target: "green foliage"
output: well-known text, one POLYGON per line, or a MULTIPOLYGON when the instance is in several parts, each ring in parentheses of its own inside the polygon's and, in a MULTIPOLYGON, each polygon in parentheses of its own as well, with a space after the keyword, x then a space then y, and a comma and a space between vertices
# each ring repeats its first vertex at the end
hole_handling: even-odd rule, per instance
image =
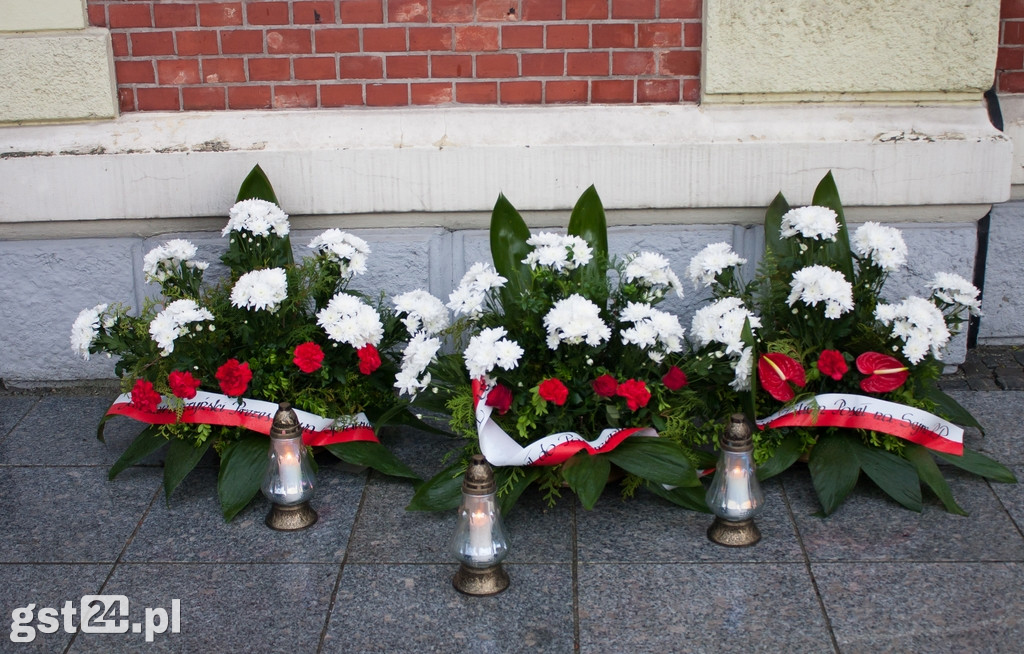
POLYGON ((220 466, 218 474, 218 494, 224 520, 229 521, 250 502, 260 490, 262 481, 268 462, 269 439, 261 435, 247 434, 237 440, 227 444, 220 453, 220 466))

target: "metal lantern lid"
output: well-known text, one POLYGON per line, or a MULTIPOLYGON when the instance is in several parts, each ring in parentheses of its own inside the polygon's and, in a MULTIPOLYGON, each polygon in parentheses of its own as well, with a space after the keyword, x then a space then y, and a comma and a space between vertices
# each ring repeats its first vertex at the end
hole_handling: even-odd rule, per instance
POLYGON ((753 447, 752 438, 752 430, 743 413, 736 413, 731 416, 730 422, 725 431, 720 438, 720 448, 725 451, 736 452, 747 452, 751 451, 753 447))
POLYGON ((297 417, 289 402, 281 402, 275 415, 269 435, 271 439, 293 439, 302 436, 302 429, 297 417))
POLYGON ((472 457, 464 478, 462 489, 463 493, 471 495, 484 495, 496 492, 496 484, 491 466, 487 462, 483 455, 477 454, 472 457))

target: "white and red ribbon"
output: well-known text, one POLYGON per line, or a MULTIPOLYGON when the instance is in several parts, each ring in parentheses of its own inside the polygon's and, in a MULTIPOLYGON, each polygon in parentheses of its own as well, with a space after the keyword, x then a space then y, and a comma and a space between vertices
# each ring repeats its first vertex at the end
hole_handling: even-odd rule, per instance
MULTIPOLYGON (((171 424, 176 422, 240 427, 263 434, 268 436, 278 407, 276 403, 246 398, 234 398, 221 394, 199 391, 194 398, 183 400, 184 406, 180 418, 175 410, 163 398, 155 411, 144 411, 132 404, 130 394, 121 394, 106 413, 116 415, 122 415, 151 424, 171 424)), ((301 410, 293 409, 302 427, 304 444, 312 446, 319 446, 345 442, 360 441, 379 442, 365 415, 361 413, 342 420, 329 419, 301 410), (339 423, 347 426, 336 427, 339 423)))
POLYGON ((958 426, 928 412, 912 407, 871 397, 852 394, 822 394, 795 404, 756 422, 760 428, 795 426, 830 426, 865 429, 895 436, 940 452, 963 456, 963 429, 958 426))

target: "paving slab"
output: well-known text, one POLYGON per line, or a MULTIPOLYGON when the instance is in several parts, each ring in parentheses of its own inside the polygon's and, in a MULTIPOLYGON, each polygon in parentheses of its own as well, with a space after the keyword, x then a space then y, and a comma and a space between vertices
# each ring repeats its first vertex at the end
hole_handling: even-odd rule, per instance
MULTIPOLYGON (((1024 484, 1020 483, 1014 484, 1009 484, 990 482, 990 486, 1015 524, 1019 531, 1024 535, 1024 484)), ((1009 467, 1018 480, 1024 480, 1024 464, 1009 467)))
MULTIPOLYGON (((38 397, 12 396, 0 396, 0 444, 38 401, 38 397)), ((8 463, 2 449, 0 449, 0 464, 8 463)))
POLYGON ((953 392, 949 394, 972 414, 985 429, 984 439, 965 442, 968 446, 981 452, 1005 465, 1016 464, 1024 464, 1024 439, 1021 427, 1024 423, 1024 392, 1002 391, 998 392, 953 392))

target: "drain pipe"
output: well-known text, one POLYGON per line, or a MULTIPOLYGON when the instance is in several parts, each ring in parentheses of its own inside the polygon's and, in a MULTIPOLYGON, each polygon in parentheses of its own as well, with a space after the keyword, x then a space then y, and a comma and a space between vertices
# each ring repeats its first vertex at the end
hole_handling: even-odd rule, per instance
MULTIPOLYGON (((980 298, 984 299, 984 287, 990 229, 991 211, 978 221, 976 237, 976 254, 973 275, 973 284, 981 291, 980 298)), ((1001 132, 1005 129, 995 85, 984 93, 989 119, 993 126, 1001 132)), ((978 334, 980 325, 980 316, 970 316, 968 324, 967 337, 967 348, 972 349, 977 347, 978 334)))

